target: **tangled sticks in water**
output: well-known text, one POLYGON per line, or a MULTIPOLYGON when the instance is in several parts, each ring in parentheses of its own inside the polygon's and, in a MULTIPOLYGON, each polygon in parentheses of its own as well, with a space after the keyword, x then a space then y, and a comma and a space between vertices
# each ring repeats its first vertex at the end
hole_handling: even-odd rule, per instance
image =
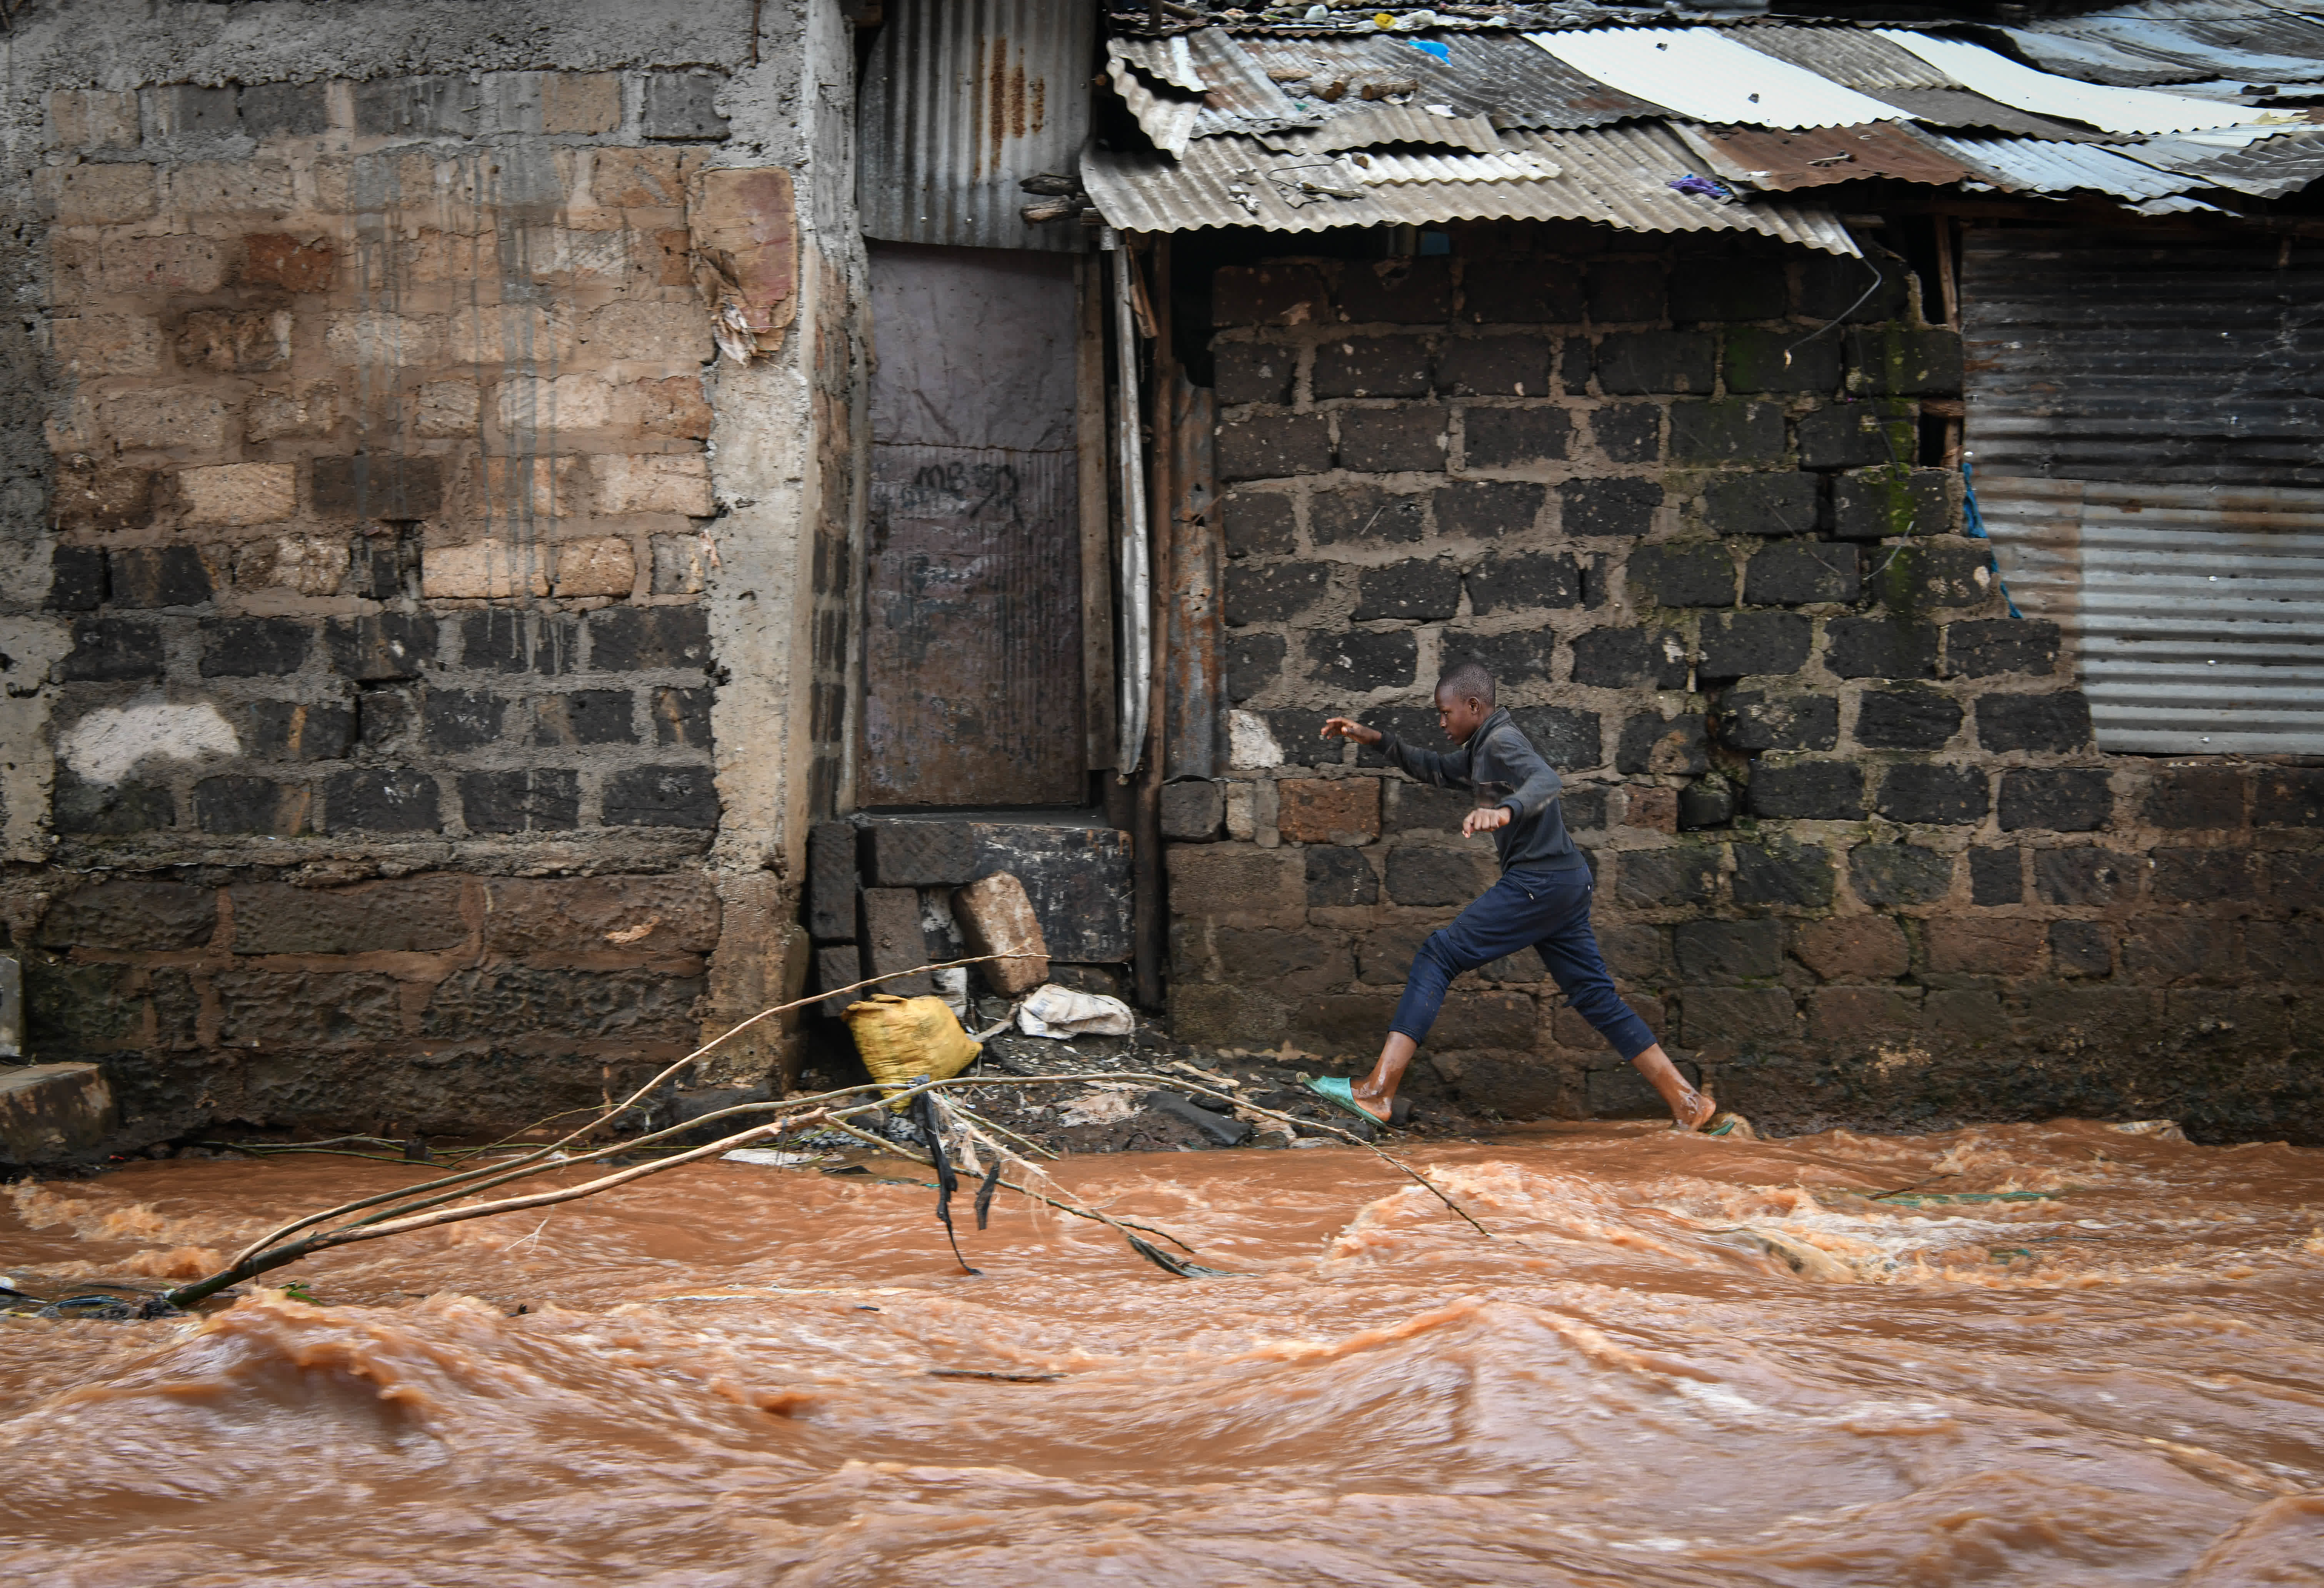
MULTIPOLYGON (((1178 1278, 1198 1278, 1222 1272, 1188 1260, 1194 1249, 1164 1231, 1079 1205, 1051 1186, 1038 1165, 1007 1145, 1008 1133, 942 1093, 960 1088, 1140 1081, 1207 1095, 1255 1116, 1293 1127, 1291 1118, 1175 1076, 1124 1072, 1034 1076, 963 1076, 941 1080, 924 1079, 893 1095, 876 1083, 784 1100, 733 1105, 659 1131, 585 1151, 567 1152, 642 1103, 656 1090, 738 1034, 769 1019, 828 997, 904 976, 1019 956, 992 954, 894 972, 762 1011, 675 1062, 625 1098, 556 1140, 516 1157, 325 1209, 280 1227, 244 1249, 219 1271, 164 1293, 164 1302, 187 1308, 227 1288, 333 1247, 575 1200, 796 1131, 825 1126, 936 1168, 939 1218, 952 1239, 951 1200, 958 1185, 954 1163, 981 1178, 973 1206, 982 1229, 996 1188, 1005 1187, 1070 1214, 1114 1228, 1137 1254, 1178 1278), (466 1200, 489 1189, 630 1152, 716 1122, 756 1121, 715 1140, 586 1181, 483 1202, 466 1200), (899 1100, 918 1113, 927 1151, 899 1146, 847 1122, 899 1100), (1188 1255, 1177 1258, 1142 1236, 1154 1235, 1188 1255)), ((1364 1147, 1425 1188, 1489 1239, 1491 1233, 1425 1176, 1351 1131, 1303 1120, 1297 1125, 1364 1147)))

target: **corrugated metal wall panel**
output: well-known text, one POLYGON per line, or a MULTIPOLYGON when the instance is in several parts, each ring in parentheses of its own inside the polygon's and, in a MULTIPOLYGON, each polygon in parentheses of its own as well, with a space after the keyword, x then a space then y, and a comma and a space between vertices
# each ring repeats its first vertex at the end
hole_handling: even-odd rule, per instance
POLYGON ((2146 753, 2324 753, 2324 388, 2311 374, 2324 355, 2324 254, 2272 240, 2163 245, 2134 235, 1974 229, 1965 236, 1961 292, 1969 371, 1966 443, 1975 461, 1977 497, 2013 598, 2027 615, 2058 622, 2074 648, 2101 749, 2146 753))
POLYGON ((864 234, 885 241, 1076 252, 1089 245, 1085 228, 1073 225, 1028 226, 1018 212, 1029 200, 1018 186, 1021 179, 1046 171, 1070 172, 1088 135, 1089 78, 1094 69, 1094 11, 1080 0, 890 0, 865 78, 859 118, 859 205, 864 234))

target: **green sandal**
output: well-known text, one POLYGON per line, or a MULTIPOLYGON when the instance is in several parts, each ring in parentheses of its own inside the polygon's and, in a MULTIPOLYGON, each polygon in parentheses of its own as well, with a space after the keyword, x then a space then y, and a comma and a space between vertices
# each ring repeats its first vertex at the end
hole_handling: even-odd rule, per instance
POLYGON ((1371 1113, 1353 1098, 1351 1081, 1343 1077, 1326 1076, 1311 1079, 1305 1083, 1306 1089, 1327 1101, 1379 1128, 1388 1128, 1388 1120, 1371 1113))

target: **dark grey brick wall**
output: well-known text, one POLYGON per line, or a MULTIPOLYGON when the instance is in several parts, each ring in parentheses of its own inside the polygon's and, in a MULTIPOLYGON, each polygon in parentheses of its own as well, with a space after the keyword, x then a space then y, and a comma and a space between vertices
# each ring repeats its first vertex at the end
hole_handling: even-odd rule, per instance
MULTIPOLYGON (((1342 1068, 1370 1060, 1415 946, 1489 878, 1485 843, 1456 836, 1465 797, 1419 788, 1370 754, 1315 738, 1323 715, 1348 712, 1439 749, 1426 690, 1443 665, 1472 655, 1496 669, 1504 700, 1568 775, 1567 814, 1596 865, 1600 941, 1628 996, 1729 1103, 1788 1122, 2169 1113, 2213 1132, 2324 1138, 2324 1066, 2298 1034, 2324 961, 2324 770, 2101 756, 2055 629, 2009 616, 1983 545, 1961 535, 1958 476, 1917 463, 1920 404, 1960 393, 1959 338, 1917 321, 1897 277, 1845 327, 1802 342, 1860 291, 1860 268, 1796 250, 1629 236, 1580 227, 1473 229, 1452 261, 1286 261, 1219 273, 1214 284, 1233 758, 1221 837, 1173 848, 1173 1006, 1181 1035, 1232 1048, 1298 1049, 1342 1068)), ((1463 979, 1417 1071, 1417 1083, 1510 1114, 1628 1113, 1653 1101, 1522 956, 1463 979)))

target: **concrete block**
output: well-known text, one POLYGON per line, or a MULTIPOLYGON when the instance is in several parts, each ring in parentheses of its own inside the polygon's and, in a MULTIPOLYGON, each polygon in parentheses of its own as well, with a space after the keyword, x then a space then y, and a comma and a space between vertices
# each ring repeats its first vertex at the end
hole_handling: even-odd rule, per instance
POLYGON ((1317 324, 1325 320, 1328 293, 1321 272, 1310 264, 1276 264, 1250 267, 1227 267, 1213 272, 1213 314, 1216 324, 1226 326, 1317 324))
POLYGON ((534 698, 535 743, 582 746, 637 743, 633 696, 626 689, 576 690, 534 698))
POLYGON ((1828 987, 1816 990, 1808 995, 1808 1034, 1814 1041, 1839 1044, 1862 1044, 1905 1036, 1919 1029, 1922 989, 1890 987, 1828 987))
POLYGON ((2061 832, 2091 831, 2106 826, 2112 816, 2112 800, 2109 774, 2101 770, 2012 770, 2004 773, 1998 808, 2000 826, 2006 831, 2036 828, 2061 832))
POLYGON ((1352 616, 1356 622, 1388 619, 1424 622, 1443 621, 1454 615, 1462 595, 1462 573, 1458 567, 1446 559, 1415 559, 1360 570, 1358 577, 1358 602, 1352 616))
POLYGON ((1332 780, 1287 780, 1278 783, 1278 832, 1286 840, 1313 844, 1363 844, 1377 838, 1380 832, 1380 780, 1372 777, 1332 780))
POLYGON ((1370 906, 1379 901, 1379 880, 1369 859, 1357 850, 1332 845, 1317 845, 1305 850, 1305 862, 1307 902, 1311 908, 1345 908, 1370 906))
POLYGON ((586 337, 593 355, 604 359, 659 364, 701 364, 714 354, 707 311, 697 304, 625 301, 610 304, 594 312, 586 337))
POLYGON ((680 746, 707 751, 713 748, 710 689, 660 687, 653 691, 648 706, 658 744, 680 746))
POLYGON ((1772 977, 1780 972, 1784 937, 1784 924, 1774 919, 1743 920, 1691 920, 1679 923, 1674 935, 1681 974, 1691 982, 1729 983, 1772 977))
POLYGON ((1857 742, 1866 748, 1927 751, 1943 748, 1959 731, 1965 714, 1960 702, 1927 686, 1909 684, 1865 691, 1858 703, 1855 729, 1857 742))
POLYGON ((202 621, 200 672, 203 677, 278 677, 296 671, 305 661, 314 635, 307 623, 290 618, 257 618, 254 619, 209 619, 202 621))
POLYGON ((1713 390, 1717 353, 1713 336, 1704 331, 1656 331, 1609 333, 1599 342, 1596 355, 1597 377, 1601 390, 1609 394, 1638 394, 1658 392, 1707 394, 1713 390))
POLYGON ((429 1002, 421 1029, 427 1036, 457 1038, 503 1037, 519 1032, 543 1031, 565 1040, 617 1038, 693 1041, 698 1032, 694 1011, 706 984, 700 976, 672 976, 659 971, 602 971, 557 970, 510 965, 459 971, 439 983, 429 1002))
MULTIPOLYGON (((1877 808, 1879 814, 1899 823, 1940 824, 1967 824, 1981 821, 1991 805, 1986 771, 1980 768, 1905 763, 1890 768, 1881 782, 1877 808)), ((2015 850, 2006 851, 2011 877, 2015 877, 2015 850)), ((1979 897, 1977 903, 2002 902, 1979 897)))
MULTIPOLYGON (((1756 690, 1729 690, 1720 699, 1712 725, 1720 742, 1731 748, 1747 751, 1831 750, 1837 743, 1840 703, 1829 695, 1782 695, 1756 690)), ((1801 649, 1804 656, 1805 636, 1802 635, 1801 649)))
POLYGON ((676 513, 706 519, 715 511, 706 458, 697 454, 598 455, 588 459, 598 510, 604 513, 645 512, 676 513))
POLYGON ((1511 611, 1526 612, 1545 608, 1569 608, 1579 605, 1582 597, 1582 568, 1576 558, 1565 553, 1495 552, 1465 572, 1465 581, 1472 613, 1480 616, 1511 611))
POLYGON ((1726 475, 1713 480, 1704 488, 1704 517, 1707 527, 1720 535, 1796 536, 1814 533, 1820 522, 1821 485, 1814 475, 1798 473, 1754 473, 1726 475))
POLYGON ((1730 607, 1736 600, 1738 576, 1732 556, 1722 542, 1648 545, 1631 552, 1625 574, 1634 606, 1730 607))
POLYGON ((1432 492, 1430 499, 1439 534, 1449 537, 1467 537, 1489 541, 1523 533, 1535 524, 1546 496, 1546 486, 1517 482, 1461 482, 1432 492))
POLYGON ((59 546, 52 550, 51 583, 45 605, 51 611, 92 612, 103 605, 107 594, 106 559, 105 552, 93 548, 59 546))
POLYGON ((334 774, 325 785, 325 815, 327 832, 431 832, 440 828, 439 791, 433 775, 420 769, 406 767, 367 767, 334 774))
POLYGON ((1860 819, 1865 810, 1863 776, 1860 767, 1845 762, 1803 762, 1783 766, 1758 766, 1754 770, 1748 787, 1749 807, 1753 814, 1764 817, 1845 820, 1860 819))
POLYGON ((1954 856, 1919 846, 1903 844, 1863 844, 1849 852, 1849 873, 1857 896, 1874 909, 1923 904, 1943 900, 1951 890, 1955 866, 1954 856))
POLYGON ((1931 972, 2019 976, 2031 974, 2037 969, 2051 924, 2037 920, 1939 916, 1926 923, 1924 941, 1931 972))
POLYGON ((1219 402, 1231 405, 1253 402, 1283 403, 1289 402, 1297 349, 1278 345, 1261 343, 1221 342, 1214 345, 1214 386, 1219 402))
POLYGON ((1304 863, 1295 851, 1220 846, 1175 846, 1167 851, 1170 895, 1176 902, 1175 916, 1228 919, 1243 927, 1297 927, 1305 924, 1304 863))
POLYGON ((108 553, 108 586, 114 605, 129 608, 162 608, 204 605, 211 599, 213 581, 199 548, 182 545, 124 549, 108 553))
POLYGON ((1304 562, 1262 566, 1235 562, 1226 569, 1225 621, 1230 627, 1283 621, 1304 614, 1322 599, 1327 590, 1333 565, 1320 562, 1304 562))
POLYGON ((1352 545, 1369 547, 1409 543, 1422 539, 1425 532, 1423 510, 1427 499, 1420 495, 1387 491, 1367 486, 1346 486, 1313 496, 1310 505, 1311 528, 1316 546, 1352 545))
POLYGON ((73 648, 56 667, 56 676, 64 682, 116 681, 157 677, 162 672, 163 660, 160 632, 150 623, 115 618, 98 618, 77 622, 72 628, 73 648))
POLYGON ((1570 480, 1557 486, 1562 527, 1565 535, 1578 537, 1614 536, 1634 538, 1648 533, 1665 496, 1662 485, 1656 481, 1626 478, 1570 480))
POLYGON ((708 830, 716 828, 720 809, 713 771, 707 764, 648 766, 626 769, 606 779, 603 791, 603 820, 606 826, 660 826, 708 830))
POLYGON ((241 463, 184 469, 179 474, 179 487, 189 523, 237 527, 283 522, 295 517, 299 507, 295 464, 241 463))
POLYGON ((1318 399, 1425 395, 1431 387, 1432 361, 1426 342, 1416 337, 1354 337, 1323 344, 1316 348, 1311 377, 1313 394, 1318 399))
POLYGON ((1326 415, 1321 413, 1259 414, 1228 420, 1220 426, 1217 441, 1217 464, 1222 479, 1228 480, 1274 478, 1325 472, 1333 466, 1333 448, 1326 415))
POLYGON ((1379 632, 1360 631, 1323 632, 1307 636, 1304 646, 1310 674, 1315 682, 1333 691, 1365 693, 1380 688, 1407 687, 1416 680, 1417 642, 1414 631, 1397 630, 1379 632))
POLYGON ((1162 836, 1173 842, 1208 842, 1217 838, 1224 813, 1225 799, 1223 784, 1213 780, 1189 780, 1165 784, 1160 796, 1162 836))
POLYGON ((26 1039, 23 981, 21 962, 13 955, 0 956, 0 1058, 15 1059, 23 1057, 26 1039))
POLYGON ((23 1166, 54 1164, 96 1149, 118 1126, 111 1090, 97 1066, 88 1064, 50 1064, 0 1070, 0 1159, 23 1166))
POLYGON ((2023 901, 2023 880, 2020 851, 2014 847, 1979 847, 1969 850, 1972 903, 1982 908, 2018 904, 2023 901))
POLYGON ((1783 408, 1774 403, 1728 400, 1675 403, 1670 409, 1670 457, 1675 463, 1691 466, 1775 463, 1780 459, 1784 448, 1785 434, 1783 408))
MULTIPOLYGON (((864 977, 861 951, 856 944, 849 942, 818 946, 813 952, 814 989, 827 992, 849 987, 864 977)), ((813 1006, 816 1013, 828 1019, 841 1019, 847 1006, 868 996, 881 989, 868 988, 826 997, 813 1006)))
POLYGON ((231 410, 210 392, 190 388, 161 388, 128 392, 103 404, 104 425, 116 445, 124 448, 183 448, 214 453, 226 448, 231 437, 231 410))
POLYGON ((112 374, 130 375, 156 374, 160 370, 161 341, 158 323, 151 317, 124 314, 90 314, 56 319, 51 322, 52 346, 64 374, 76 377, 112 374))
POLYGON ((1796 434, 1800 466, 1810 469, 1866 468, 1893 465, 1918 455, 1912 404, 1847 402, 1821 409, 1797 420, 1796 434))
POLYGON ((42 918, 35 939, 41 946, 63 949, 80 947, 163 952, 198 948, 209 942, 217 922, 217 897, 214 890, 179 883, 123 880, 104 882, 69 893, 54 904, 42 918))
POLYGON ((647 77, 643 121, 643 133, 650 138, 694 142, 715 142, 726 138, 728 119, 715 109, 715 98, 724 83, 724 76, 698 69, 653 72, 647 77))
POLYGON ((461 773, 456 780, 464 821, 471 834, 495 834, 571 830, 578 825, 579 792, 578 774, 567 769, 536 769, 461 773))
POLYGON ((296 294, 327 291, 335 278, 337 253, 330 243, 321 238, 302 238, 281 233, 254 233, 244 235, 240 278, 244 285, 275 288, 296 294))
MULTIPOLYGON (((443 349, 443 362, 521 370, 563 363, 573 358, 580 338, 572 312, 562 306, 502 305, 465 307, 454 312, 443 349)), ((360 350, 364 343, 350 330, 346 345, 350 352, 360 350)), ((655 309, 685 309, 681 306, 642 304, 627 307, 655 309)), ((346 356, 335 362, 355 363, 364 361, 346 356)), ((419 363, 429 361, 416 358, 400 362, 419 363)))
POLYGON ((605 596, 626 597, 632 594, 636 581, 636 559, 630 541, 616 537, 598 537, 558 543, 554 548, 555 567, 554 591, 558 597, 605 596))
POLYGON ((481 540, 456 546, 426 548, 422 554, 422 591, 429 598, 506 598, 520 596, 541 597, 551 592, 548 568, 550 549, 539 543, 502 540, 481 540))
MULTIPOLYGON (((2092 730, 2088 698, 2080 689, 2070 689, 2036 695, 1992 695, 1980 697, 1976 704, 1978 741, 1983 749, 1997 752, 2021 750, 2055 753, 2068 753, 2089 744, 2092 730)), ((2240 809, 2234 817, 2221 825, 2238 825, 2240 809)))
MULTIPOLYGON (((343 367, 376 370, 423 367, 441 361, 444 354, 443 325, 431 318, 401 315, 381 310, 359 310, 334 313, 325 324, 324 354, 329 363, 343 367)), ((453 351, 456 356, 470 350, 456 342, 453 351)))
POLYGON ((1496 879, 1497 868, 1489 849, 1444 847, 1402 844, 1389 850, 1386 871, 1389 899, 1401 905, 1464 906, 1483 893, 1496 879))
MULTIPOLYGON (((1552 393, 1550 371, 1559 340, 1552 336, 1452 337, 1441 344, 1436 361, 1436 388, 1449 394, 1543 397, 1552 393)), ((1554 420, 1545 421, 1562 431, 1564 428, 1554 420)), ((1324 395, 1319 384, 1316 395, 1324 395)))
POLYGON ((318 83, 267 83, 246 86, 240 90, 238 108, 241 129, 252 138, 276 136, 314 136, 330 129, 325 85, 318 83))
POLYGON ((196 309, 186 315, 176 344, 180 365, 218 374, 256 374, 279 367, 290 362, 292 317, 287 309, 196 309))
POLYGON ((899 974, 931 962, 922 927, 918 890, 910 888, 866 888, 860 894, 857 940, 861 949, 864 975, 894 975, 896 979, 881 983, 876 991, 908 997, 934 992, 933 975, 926 972, 909 975, 899 974))
POLYGON ((1731 1051, 1740 1047, 1792 1042, 1800 1035, 1800 1020, 1791 993, 1777 987, 1750 988, 1691 987, 1684 992, 1681 1023, 1683 1040, 1688 1048, 1731 1051))
POLYGON ((706 669, 711 659, 706 614, 696 606, 623 607, 606 608, 589 615, 590 669, 600 671, 706 669))
POLYGON ((1827 626, 1826 664, 1835 675, 1843 678, 1910 679, 1933 677, 1936 670, 1938 632, 1935 628, 1892 619, 1834 618, 1827 626))
POLYGON ((992 873, 954 892, 953 899, 954 918, 962 929, 971 955, 1003 954, 1018 956, 987 963, 977 967, 985 982, 1002 995, 1013 997, 1029 992, 1049 979, 1048 949, 1030 899, 1020 881, 1010 872, 992 873))
POLYGON ((1590 630, 1572 642, 1572 680, 1578 684, 1614 688, 1645 685, 1662 689, 1684 688, 1688 670, 1684 637, 1676 632, 1634 628, 1590 630))
POLYGON ((152 513, 153 473, 149 470, 117 465, 101 465, 83 456, 59 460, 51 501, 60 530, 113 532, 143 526, 152 513))
POLYGON ((1733 847, 1735 872, 1732 884, 1734 898, 1738 904, 1803 909, 1829 908, 1835 894, 1835 872, 1830 851, 1820 845, 1789 843, 1776 837, 1763 844, 1737 843, 1733 847))
MULTIPOLYGON (((1032 903, 1053 962, 1069 965, 1118 965, 1131 958, 1130 835, 1109 827, 981 822, 971 824, 977 845, 976 877, 1008 872, 1019 878, 1032 903)), ((1200 848, 1171 850, 1170 854, 1202 854, 1200 848)))
POLYGON ((876 821, 864 833, 868 853, 867 881, 876 887, 947 886, 966 883, 978 875, 978 836, 965 821, 876 821))
POLYGON ((208 237, 173 235, 89 241, 60 238, 54 245, 60 289, 74 296, 163 292, 194 294, 215 292, 225 280, 225 254, 218 241, 208 237))
POLYGON ((121 225, 145 219, 154 212, 156 202, 155 168, 148 164, 122 162, 44 167, 34 172, 35 191, 56 225, 62 226, 121 225))
POLYGON ((245 407, 244 429, 246 439, 254 442, 282 439, 318 439, 327 436, 337 425, 339 415, 338 388, 328 383, 309 383, 292 391, 263 392, 254 394, 245 407))
POLYGON ((60 150, 88 151, 136 147, 141 138, 137 96, 133 92, 97 90, 57 90, 50 95, 51 146, 60 150))

